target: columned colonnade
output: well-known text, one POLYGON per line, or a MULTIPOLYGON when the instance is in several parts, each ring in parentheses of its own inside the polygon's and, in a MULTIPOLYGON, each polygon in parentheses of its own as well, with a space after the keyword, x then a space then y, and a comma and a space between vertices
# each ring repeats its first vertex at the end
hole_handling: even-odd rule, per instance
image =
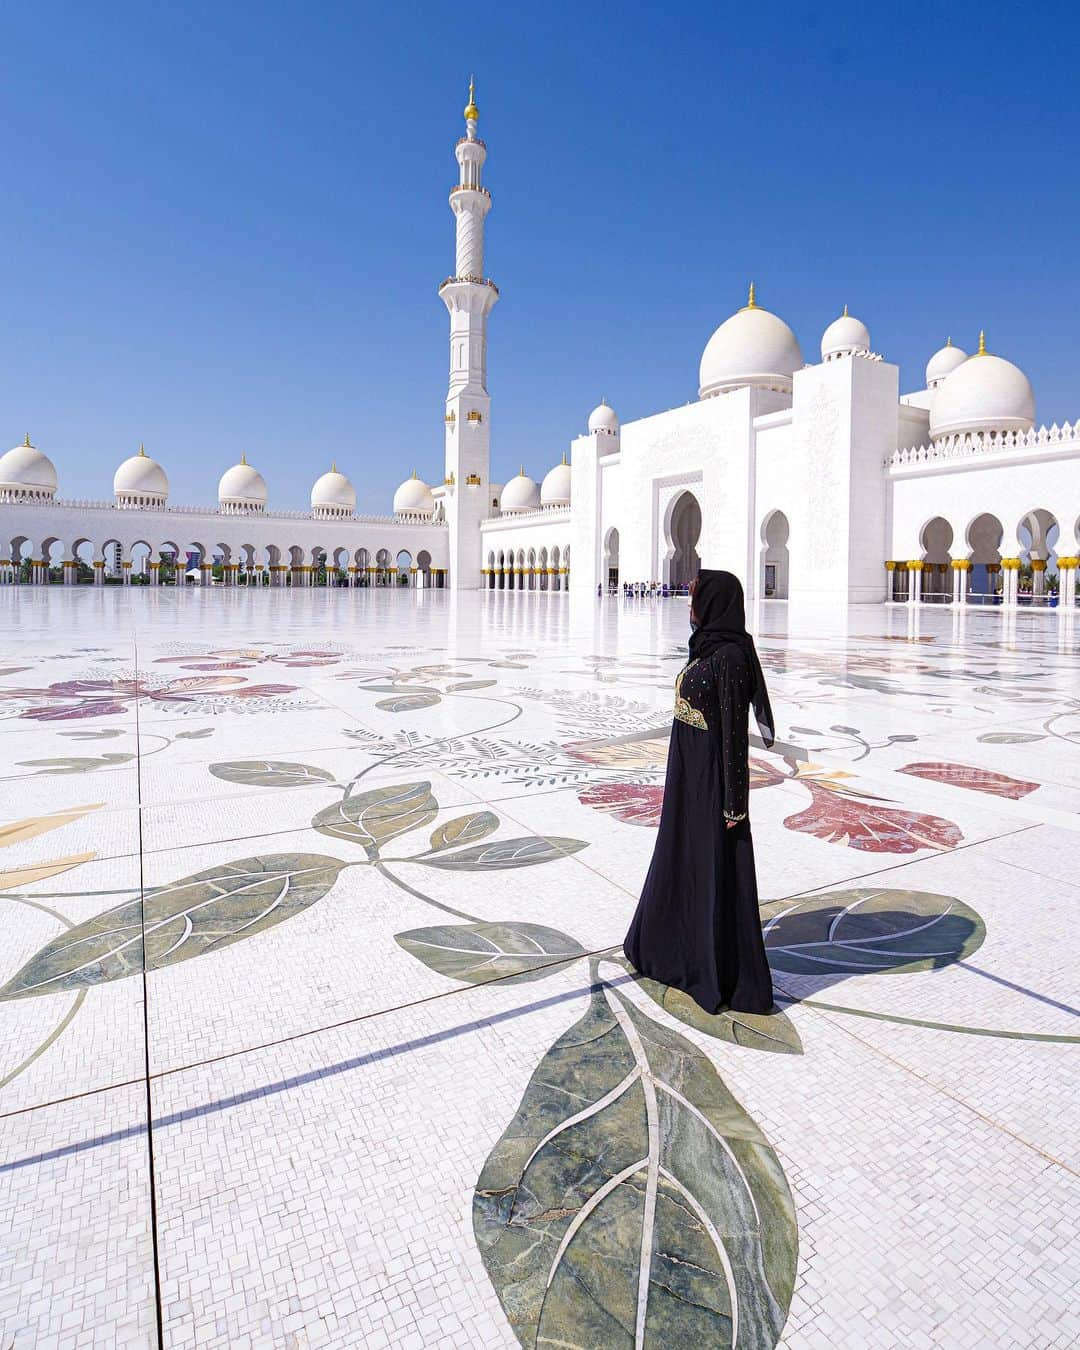
POLYGON ((1080 560, 1080 518, 1040 507, 1030 510, 1004 525, 999 515, 987 510, 973 515, 963 529, 958 528, 942 515, 931 518, 920 529, 914 557, 885 561, 889 575, 888 598, 892 603, 1057 607, 1071 610, 1077 604, 1077 570, 1080 560))
POLYGON ((482 588, 492 590, 520 590, 563 591, 569 588, 570 549, 568 545, 550 548, 489 551, 486 564, 481 568, 482 588))
POLYGON ((36 516, 42 507, 24 513, 2 512, 0 543, 0 584, 125 585, 219 585, 227 587, 388 587, 443 588, 449 585, 448 567, 434 563, 433 552, 445 555, 445 524, 433 534, 410 529, 407 537, 401 524, 389 522, 389 534, 397 527, 410 548, 291 545, 237 543, 232 520, 171 520, 168 524, 193 526, 201 537, 187 538, 186 530, 166 539, 152 532, 138 536, 125 530, 107 533, 121 524, 120 518, 111 520, 97 541, 83 533, 91 519, 64 520, 65 508, 62 503, 45 531, 36 516), (431 537, 431 547, 416 547, 426 537, 431 537), (232 533, 233 543, 220 538, 232 533))

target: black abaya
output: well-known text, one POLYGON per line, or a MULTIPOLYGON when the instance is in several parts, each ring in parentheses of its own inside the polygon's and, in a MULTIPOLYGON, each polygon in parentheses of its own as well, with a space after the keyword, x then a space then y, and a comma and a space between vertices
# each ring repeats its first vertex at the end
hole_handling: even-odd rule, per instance
POLYGON ((760 927, 753 845, 747 813, 749 780, 747 714, 756 689, 756 669, 744 646, 725 640, 707 656, 692 661, 678 676, 663 806, 653 857, 640 901, 623 946, 628 960, 641 974, 686 992, 708 1013, 725 1009, 764 1014, 773 1007, 772 983, 760 927))

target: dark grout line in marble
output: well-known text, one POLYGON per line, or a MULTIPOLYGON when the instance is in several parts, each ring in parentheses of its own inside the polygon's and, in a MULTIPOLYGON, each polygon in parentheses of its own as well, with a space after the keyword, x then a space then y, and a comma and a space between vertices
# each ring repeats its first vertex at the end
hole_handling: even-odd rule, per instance
MULTIPOLYGON (((354 1024, 445 999, 479 988, 501 984, 516 977, 507 974, 473 984, 465 984, 411 1001, 365 1012, 352 1017, 294 1033, 284 1037, 162 1070, 149 1074, 149 1081, 167 1077, 349 1026, 354 1024)), ((0 1112, 1 1120, 147 1082, 146 1078, 141 1077, 103 1085, 74 1094, 22 1107, 10 1112, 0 1112)), ((781 902, 800 898, 844 886, 849 883, 929 860, 926 856, 898 863, 894 862, 873 871, 833 880, 818 886, 767 899, 781 902)), ((567 966, 579 960, 617 950, 619 944, 614 944, 548 963, 539 968, 567 966)), ((583 863, 589 870, 632 898, 635 894, 619 883, 583 863)), ((947 853, 959 852, 991 841, 981 840, 958 846, 947 853)), ((1039 827, 1027 826, 994 838, 1005 838, 1039 827)), ((570 860, 581 861, 575 854, 570 860)), ((200 847, 196 844, 180 847, 200 847)))
MULTIPOLYGON (((383 1008, 372 1009, 354 1016, 213 1056, 164 1069, 134 1078, 103 1085, 80 1092, 0 1113, 0 1120, 12 1118, 108 1092, 140 1085, 284 1045, 377 1018, 439 1001, 474 990, 515 980, 519 974, 513 973, 474 983, 467 983, 417 999, 383 1008)), ((532 970, 543 970, 569 966, 581 960, 613 951, 615 947, 609 945, 534 966, 532 970)), ((0 1163, 0 1173, 5 1169, 0 1163)))
MULTIPOLYGON (((1074 1176, 1080 1175, 1073 1166, 1038 1146, 1002 1122, 982 1111, 944 1085, 935 1081, 895 1055, 890 1053, 875 1042, 860 1034, 835 1011, 818 1007, 816 1011, 832 1027, 854 1040, 874 1055, 885 1060, 906 1075, 915 1079, 923 1086, 953 1102, 976 1117, 989 1127, 1002 1133, 1051 1164, 1074 1176)), ((791 1003, 802 1002, 779 989, 784 998, 791 1003)))
POLYGON ((1044 828, 1037 823, 1031 823, 1015 829, 977 839, 967 841, 958 845, 932 853, 925 853, 918 857, 908 857, 869 871, 852 875, 841 882, 828 882, 791 895, 777 898, 782 900, 813 895, 819 892, 831 890, 838 885, 845 885, 886 873, 896 871, 920 863, 930 862, 972 849, 981 847, 1000 839, 1006 839, 1036 829, 1044 828))

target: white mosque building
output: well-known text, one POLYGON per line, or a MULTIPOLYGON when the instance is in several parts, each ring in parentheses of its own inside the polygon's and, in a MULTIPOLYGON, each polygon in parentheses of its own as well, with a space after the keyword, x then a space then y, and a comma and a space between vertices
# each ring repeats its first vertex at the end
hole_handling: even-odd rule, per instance
POLYGON ((924 389, 901 395, 899 368, 872 350, 868 327, 845 310, 822 333, 819 360, 807 361, 792 328, 749 294, 748 303, 720 324, 702 351, 696 401, 624 424, 604 401, 588 417, 587 430, 537 483, 524 469, 503 485, 489 480, 491 398, 486 379, 487 320, 500 292, 484 272, 484 230, 493 198, 482 182, 486 152, 471 84, 463 136, 454 148, 460 175, 448 198, 456 221, 456 269, 438 288, 450 316, 450 375, 444 413, 444 473, 435 487, 413 473, 398 487, 391 515, 358 515, 354 485, 334 464, 313 485, 309 512, 272 510, 267 480, 243 457, 220 478, 216 509, 170 504, 166 469, 141 448, 115 471, 112 501, 63 501, 53 461, 29 439, 0 458, 0 582, 200 584, 449 586, 458 589, 601 591, 628 581, 681 587, 703 566, 728 568, 743 578, 750 600, 825 598, 856 603, 1052 603, 1073 610, 1080 539, 1080 423, 1036 427, 1032 385, 1016 364, 988 351, 982 334, 972 356, 949 341, 927 363, 924 389))

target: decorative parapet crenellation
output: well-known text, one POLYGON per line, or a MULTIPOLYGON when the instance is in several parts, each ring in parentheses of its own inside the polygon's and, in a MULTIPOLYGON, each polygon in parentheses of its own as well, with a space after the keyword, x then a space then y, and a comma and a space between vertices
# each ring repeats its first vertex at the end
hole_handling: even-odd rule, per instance
POLYGON ((541 522, 547 523, 559 520, 569 521, 571 517, 571 510, 569 506, 549 506, 527 511, 517 511, 487 518, 481 522, 481 530, 483 531, 541 522))
POLYGON ((959 462, 990 459, 1008 456, 1037 458, 1044 455, 1080 455, 1080 421, 1069 424, 1045 426, 1025 432, 977 433, 941 438, 927 445, 900 449, 884 462, 885 471, 892 473, 955 465, 959 462))

